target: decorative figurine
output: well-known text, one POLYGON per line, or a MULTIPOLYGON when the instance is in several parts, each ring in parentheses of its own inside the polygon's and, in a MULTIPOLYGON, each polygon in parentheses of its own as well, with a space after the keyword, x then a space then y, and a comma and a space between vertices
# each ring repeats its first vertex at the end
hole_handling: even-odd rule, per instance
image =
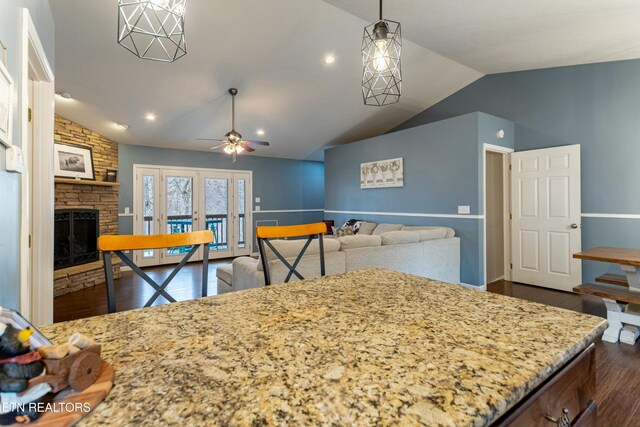
POLYGON ((44 364, 40 361, 41 357, 36 351, 32 351, 29 346, 29 339, 33 331, 29 329, 18 330, 9 324, 0 323, 0 425, 6 425, 16 423, 27 423, 37 418, 38 413, 27 405, 17 405, 22 403, 38 402, 52 389, 46 384, 24 393, 29 387, 29 380, 42 374, 44 370, 44 364))

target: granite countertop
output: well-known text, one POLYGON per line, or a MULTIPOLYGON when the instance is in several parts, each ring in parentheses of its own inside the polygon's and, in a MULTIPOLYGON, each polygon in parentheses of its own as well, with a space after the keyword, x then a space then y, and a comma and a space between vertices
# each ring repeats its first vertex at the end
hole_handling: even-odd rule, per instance
POLYGON ((80 425, 382 425, 481 426, 490 424, 605 330, 605 319, 381 269, 369 269, 333 276, 62 323, 40 329, 55 342, 63 342, 74 331, 94 336, 103 345, 103 356, 116 369, 116 384, 109 395, 80 425))

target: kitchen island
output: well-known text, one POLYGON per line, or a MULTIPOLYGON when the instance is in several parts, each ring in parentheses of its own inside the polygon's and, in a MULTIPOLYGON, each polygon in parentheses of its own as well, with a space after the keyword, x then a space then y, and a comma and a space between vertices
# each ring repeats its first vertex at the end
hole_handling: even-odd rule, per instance
POLYGON ((500 423, 559 373, 571 365, 606 328, 605 319, 381 269, 368 269, 323 278, 268 287, 69 322, 40 328, 53 342, 62 342, 74 331, 94 336, 102 345, 103 355, 116 370, 116 384, 107 398, 80 425, 404 425, 480 426, 500 423))

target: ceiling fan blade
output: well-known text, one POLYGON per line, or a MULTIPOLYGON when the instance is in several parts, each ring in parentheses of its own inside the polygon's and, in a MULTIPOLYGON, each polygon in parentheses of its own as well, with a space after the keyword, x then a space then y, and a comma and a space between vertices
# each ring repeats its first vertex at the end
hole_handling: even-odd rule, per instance
POLYGON ((222 143, 224 144, 220 144, 216 146, 209 148, 212 150, 213 150, 223 147, 227 145, 227 143, 222 143))
POLYGON ((252 152, 257 151, 248 145, 247 144, 243 144, 243 149, 247 152, 252 152))
POLYGON ((201 141, 217 141, 222 142, 226 140, 221 139, 204 138, 196 138, 196 140, 201 141))
POLYGON ((265 141, 258 141, 250 140, 246 140, 247 143, 255 145, 268 146, 270 146, 270 143, 265 141))

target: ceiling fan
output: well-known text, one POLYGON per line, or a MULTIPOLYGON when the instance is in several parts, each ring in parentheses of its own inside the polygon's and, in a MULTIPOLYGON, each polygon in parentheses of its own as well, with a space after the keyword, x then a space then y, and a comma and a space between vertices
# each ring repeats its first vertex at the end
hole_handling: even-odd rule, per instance
POLYGON ((230 88, 228 91, 232 98, 232 130, 226 133, 224 139, 197 138, 197 140, 210 141, 218 141, 223 143, 210 148, 213 150, 224 147, 224 152, 233 156, 233 162, 236 162, 236 156, 243 152, 253 152, 256 150, 250 146, 253 145, 270 146, 269 142, 249 140, 243 139, 241 134, 235 130, 235 97, 239 91, 235 88, 230 88))

